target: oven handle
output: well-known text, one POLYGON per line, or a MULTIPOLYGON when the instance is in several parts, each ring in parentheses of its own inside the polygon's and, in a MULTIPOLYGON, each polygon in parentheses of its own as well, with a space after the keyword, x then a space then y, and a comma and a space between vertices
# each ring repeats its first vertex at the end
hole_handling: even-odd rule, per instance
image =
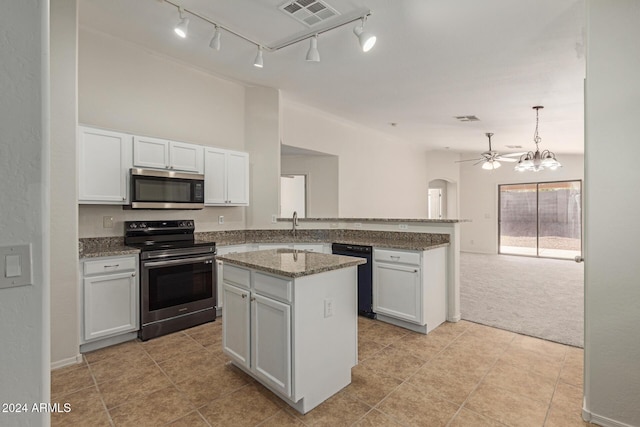
POLYGON ((175 265, 186 264, 191 264, 203 261, 206 263, 211 264, 213 263, 213 256, 203 256, 199 257, 182 258, 173 260, 151 261, 147 261, 142 263, 142 267, 159 267, 175 265))

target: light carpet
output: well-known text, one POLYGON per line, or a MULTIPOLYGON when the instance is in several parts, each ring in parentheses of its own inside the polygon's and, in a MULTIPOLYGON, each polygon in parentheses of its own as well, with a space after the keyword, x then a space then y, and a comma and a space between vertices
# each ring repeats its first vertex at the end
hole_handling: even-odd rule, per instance
POLYGON ((461 315, 463 319, 482 324, 577 347, 583 347, 584 315, 584 275, 583 264, 578 264, 573 261, 502 255, 492 255, 468 253, 461 253, 460 262, 460 285, 461 315))

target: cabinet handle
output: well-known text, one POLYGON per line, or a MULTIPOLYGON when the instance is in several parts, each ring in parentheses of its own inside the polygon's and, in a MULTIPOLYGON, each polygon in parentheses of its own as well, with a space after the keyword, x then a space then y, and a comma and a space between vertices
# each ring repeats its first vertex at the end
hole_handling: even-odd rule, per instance
POLYGON ((400 256, 390 256, 391 259, 399 260, 400 258, 400 256))
POLYGON ((255 297, 253 297, 251 298, 250 299, 251 302, 255 301, 255 297))
POLYGON ((119 267, 119 264, 114 264, 116 265, 105 265, 104 268, 115 268, 119 267))
POLYGON ((418 273, 418 270, 416 269, 415 268, 414 273, 418 273))
POLYGON ((133 277, 137 276, 136 275, 136 273, 134 272, 130 275, 133 277))
POLYGON ((242 298, 244 299, 248 296, 246 294, 242 294, 242 298))

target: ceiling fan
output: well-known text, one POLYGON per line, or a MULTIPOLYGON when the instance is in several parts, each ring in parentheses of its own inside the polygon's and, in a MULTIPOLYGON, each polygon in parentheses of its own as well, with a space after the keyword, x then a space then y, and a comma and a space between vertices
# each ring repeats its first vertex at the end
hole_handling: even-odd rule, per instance
POLYGON ((457 162, 461 162, 476 161, 474 165, 482 163, 482 168, 486 170, 495 170, 501 166, 500 161, 511 162, 515 162, 519 161, 515 158, 510 157, 520 157, 523 153, 500 154, 496 151, 492 150, 491 141, 491 137, 495 134, 491 133, 484 133, 488 137, 489 143, 489 150, 481 153, 479 158, 469 159, 457 161, 457 162))

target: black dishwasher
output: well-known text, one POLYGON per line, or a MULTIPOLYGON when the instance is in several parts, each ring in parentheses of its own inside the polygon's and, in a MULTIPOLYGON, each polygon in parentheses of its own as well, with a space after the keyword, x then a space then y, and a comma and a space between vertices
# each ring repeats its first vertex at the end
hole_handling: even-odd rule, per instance
POLYGON ((368 262, 358 266, 358 314, 372 319, 376 318, 376 313, 373 312, 373 301, 372 278, 373 267, 372 266, 372 246, 367 246, 353 245, 349 244, 333 243, 332 248, 332 254, 364 258, 368 262))

